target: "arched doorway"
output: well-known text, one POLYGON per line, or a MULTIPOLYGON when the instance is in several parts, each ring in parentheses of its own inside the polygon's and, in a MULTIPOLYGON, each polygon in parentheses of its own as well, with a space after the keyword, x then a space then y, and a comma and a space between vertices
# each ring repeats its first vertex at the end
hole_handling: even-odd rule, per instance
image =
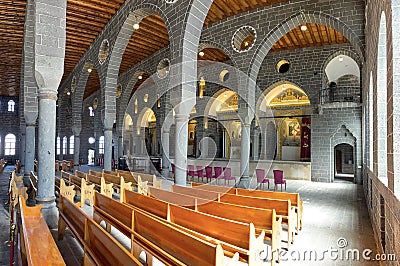
POLYGON ((334 179, 337 180, 342 180, 353 181, 354 179, 354 148, 350 144, 344 143, 343 143, 336 145, 334 148, 334 172, 335 174, 334 179))

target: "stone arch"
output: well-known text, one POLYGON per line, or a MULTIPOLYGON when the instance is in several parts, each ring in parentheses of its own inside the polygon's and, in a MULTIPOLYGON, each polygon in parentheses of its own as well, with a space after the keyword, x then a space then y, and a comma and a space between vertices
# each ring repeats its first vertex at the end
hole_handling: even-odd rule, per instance
POLYGON ((125 15, 121 20, 125 20, 110 50, 105 79, 105 87, 102 91, 103 99, 109 98, 109 100, 105 102, 105 114, 108 113, 112 116, 110 112, 113 108, 112 106, 115 102, 115 92, 117 85, 119 70, 123 54, 130 40, 127 36, 131 36, 134 31, 133 24, 138 23, 144 18, 152 14, 157 14, 162 17, 166 25, 170 40, 172 43, 170 24, 163 11, 154 4, 144 3, 137 5, 137 3, 131 2, 130 13, 125 15))
POLYGON ((353 147, 354 171, 354 180, 356 180, 357 166, 357 140, 351 132, 345 125, 344 123, 339 127, 338 127, 336 131, 331 135, 330 140, 330 152, 329 154, 330 158, 329 179, 332 182, 334 179, 335 172, 334 157, 334 151, 336 146, 340 144, 348 144, 353 147))
POLYGON ((327 25, 340 32, 347 38, 354 47, 361 60, 364 61, 362 49, 363 45, 362 41, 350 27, 340 20, 328 14, 317 11, 299 11, 298 13, 294 14, 278 25, 269 32, 260 43, 261 45, 253 56, 250 63, 251 67, 249 71, 249 75, 252 80, 256 80, 262 63, 273 45, 285 34, 301 24, 308 23, 314 23, 327 25))
MULTIPOLYGON (((223 88, 223 89, 218 90, 208 101, 204 110, 204 117, 209 117, 210 115, 210 110, 217 100, 218 101, 219 101, 218 98, 219 97, 225 93, 228 92, 232 93, 236 93, 237 95, 238 91, 236 90, 227 88, 223 88)), ((215 118, 214 116, 213 118, 215 118)))
POLYGON ((237 63, 235 58, 231 50, 224 46, 220 44, 213 41, 205 40, 201 40, 199 44, 198 49, 199 52, 203 50, 203 49, 212 48, 218 49, 224 52, 229 58, 232 62, 233 67, 237 67, 237 63))
POLYGON ((388 132, 387 123, 387 57, 386 16, 384 12, 382 12, 380 18, 380 22, 377 52, 378 50, 377 65, 377 73, 376 96, 376 127, 377 137, 376 139, 377 143, 376 148, 377 160, 376 175, 384 184, 388 185, 388 177, 387 170, 388 172, 387 157, 388 146, 387 135, 388 132))

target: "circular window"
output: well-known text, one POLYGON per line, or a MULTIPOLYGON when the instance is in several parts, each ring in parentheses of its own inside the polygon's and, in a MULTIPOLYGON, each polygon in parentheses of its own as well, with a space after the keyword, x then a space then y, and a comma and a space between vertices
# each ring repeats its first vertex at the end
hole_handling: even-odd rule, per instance
POLYGON ((178 0, 166 0, 164 1, 168 4, 172 4, 176 2, 178 0))
POLYGON ((243 26, 237 30, 234 34, 232 38, 232 47, 235 51, 240 53, 243 52, 250 50, 254 45, 256 40, 256 31, 253 27, 249 26, 243 26))
POLYGON ((102 41, 99 52, 98 57, 100 65, 101 63, 102 65, 105 61, 109 53, 109 43, 107 39, 106 39, 102 41))
POLYGON ((73 76, 71 83, 71 92, 74 93, 76 88, 76 76, 73 76))
POLYGON ((290 67, 290 63, 286 60, 281 60, 277 63, 276 68, 277 72, 282 74, 288 72, 290 67))
POLYGON ((95 138, 93 137, 89 137, 88 141, 89 143, 90 144, 96 143, 95 142, 95 138))
POLYGON ((169 59, 165 58, 159 62, 159 63, 157 67, 157 74, 159 78, 164 78, 168 75, 170 68, 170 63, 169 59))
POLYGON ((229 75, 230 75, 228 70, 222 70, 220 73, 219 78, 221 82, 225 82, 229 79, 229 75))

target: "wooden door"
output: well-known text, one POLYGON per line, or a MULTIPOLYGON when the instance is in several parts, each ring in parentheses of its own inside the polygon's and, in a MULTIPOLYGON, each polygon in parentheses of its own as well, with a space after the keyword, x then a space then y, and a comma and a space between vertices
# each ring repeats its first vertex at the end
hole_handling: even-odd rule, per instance
POLYGON ((336 167, 336 173, 342 173, 342 152, 339 150, 335 150, 336 167))

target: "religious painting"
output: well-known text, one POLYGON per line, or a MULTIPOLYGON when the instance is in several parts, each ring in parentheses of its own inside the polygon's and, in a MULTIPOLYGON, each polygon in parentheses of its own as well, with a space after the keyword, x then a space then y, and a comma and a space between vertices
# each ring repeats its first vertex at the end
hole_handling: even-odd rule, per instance
POLYGON ((289 136, 293 137, 301 135, 300 134, 300 130, 301 132, 300 124, 296 121, 291 122, 288 126, 288 136, 289 136))

